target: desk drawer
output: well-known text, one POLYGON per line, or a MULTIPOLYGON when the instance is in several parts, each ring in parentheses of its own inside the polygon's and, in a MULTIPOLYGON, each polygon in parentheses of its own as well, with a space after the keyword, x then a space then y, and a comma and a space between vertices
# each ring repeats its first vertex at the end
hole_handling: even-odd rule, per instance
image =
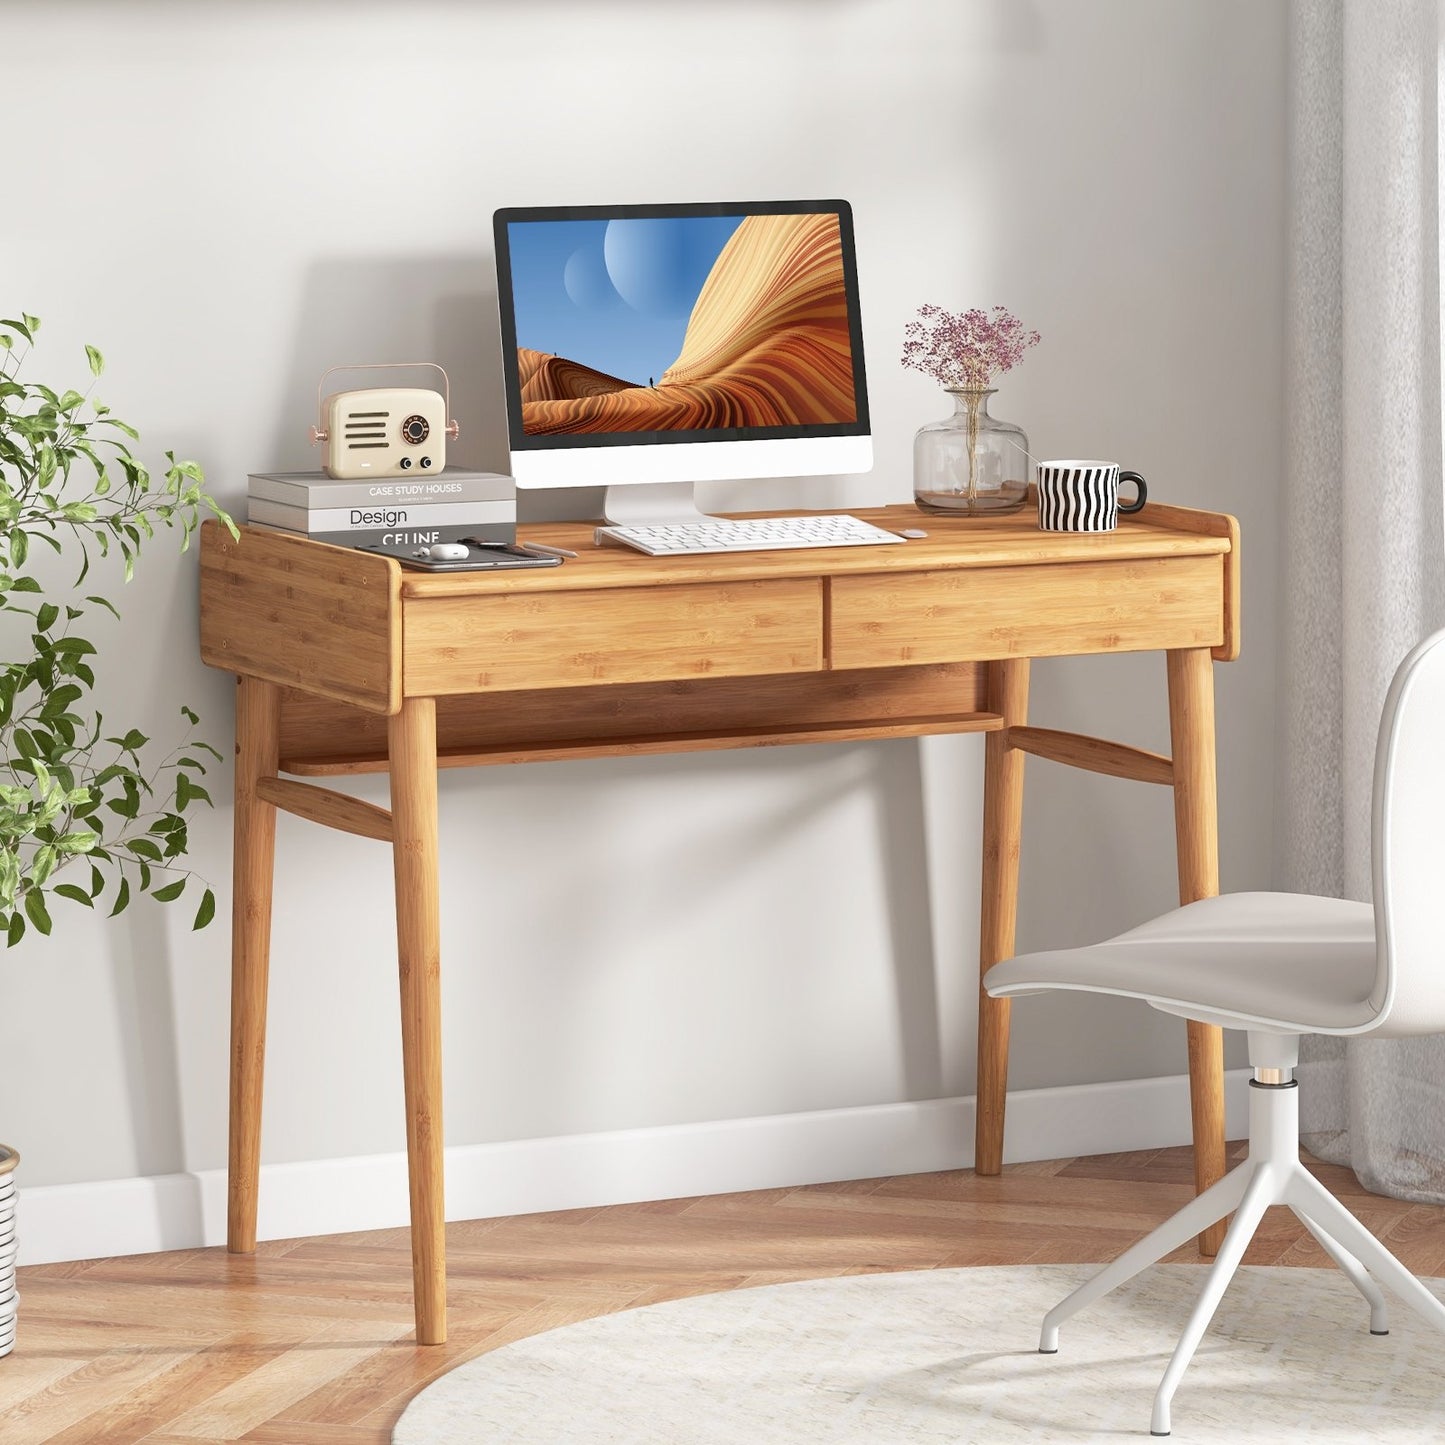
POLYGON ((411 696, 695 678, 815 671, 822 667, 822 583, 816 578, 636 588, 519 593, 407 599, 404 604, 403 691, 411 696))
POLYGON ((832 583, 830 657, 835 668, 860 668, 922 663, 1214 646, 1224 638, 1224 579, 1222 554, 1041 566, 1022 566, 835 578, 832 583))

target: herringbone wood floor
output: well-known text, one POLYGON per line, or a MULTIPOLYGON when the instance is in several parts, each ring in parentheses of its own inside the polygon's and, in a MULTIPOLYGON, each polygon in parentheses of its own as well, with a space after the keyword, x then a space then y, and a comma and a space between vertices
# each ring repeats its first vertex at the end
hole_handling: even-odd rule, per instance
MULTIPOLYGON (((486 1349, 581 1318, 693 1294, 825 1275, 1009 1263, 1106 1261, 1186 1201, 1191 1195, 1189 1152, 1174 1149, 1008 1167, 998 1179, 963 1171, 460 1223, 449 1225, 450 1342, 422 1349, 411 1344, 410 1259, 405 1229, 269 1243, 247 1258, 211 1249, 30 1268, 20 1272, 21 1326, 16 1351, 0 1362, 0 1439, 3 1445, 239 1441, 292 1445, 381 1445, 408 1399, 436 1376, 486 1349)), ((1445 1275, 1445 1210, 1369 1195, 1344 1169, 1317 1165, 1319 1176, 1419 1275, 1445 1275)), ((1291 1215, 1273 1209, 1245 1262, 1319 1267, 1328 1261, 1291 1215)), ((1198 1259, 1191 1246, 1172 1258, 1198 1259)))

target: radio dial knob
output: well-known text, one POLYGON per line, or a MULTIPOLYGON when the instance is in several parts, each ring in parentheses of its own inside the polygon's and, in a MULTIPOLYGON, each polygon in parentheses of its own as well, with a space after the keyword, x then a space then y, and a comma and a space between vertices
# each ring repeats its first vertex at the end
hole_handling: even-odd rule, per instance
POLYGON ((410 444, 419 445, 427 439, 430 430, 428 420, 419 414, 412 414, 403 421, 401 429, 403 439, 410 444))

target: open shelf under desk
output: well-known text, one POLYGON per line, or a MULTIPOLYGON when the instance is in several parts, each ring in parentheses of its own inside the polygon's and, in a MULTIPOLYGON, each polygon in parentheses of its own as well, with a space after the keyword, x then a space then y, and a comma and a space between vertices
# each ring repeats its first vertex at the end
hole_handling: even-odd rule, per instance
MULTIPOLYGON (((500 744, 471 748, 438 748, 438 768, 452 768, 576 759, 589 757, 640 755, 863 740, 993 731, 1003 728, 1003 719, 995 714, 979 713, 946 718, 900 719, 886 725, 844 724, 826 727, 740 729, 726 734, 698 732, 568 740, 543 743, 500 744)), ((301 776, 330 776, 388 771, 388 761, 384 752, 364 755, 319 754, 306 757, 281 756, 280 772, 301 776)))
MULTIPOLYGON (((608 756, 625 756, 990 731, 1002 728, 1002 718, 986 710, 982 664, 956 663, 812 673, 443 696, 437 699, 438 767, 463 767, 608 756)), ((280 770, 300 777, 387 771, 387 718, 290 688, 281 695, 280 770)))

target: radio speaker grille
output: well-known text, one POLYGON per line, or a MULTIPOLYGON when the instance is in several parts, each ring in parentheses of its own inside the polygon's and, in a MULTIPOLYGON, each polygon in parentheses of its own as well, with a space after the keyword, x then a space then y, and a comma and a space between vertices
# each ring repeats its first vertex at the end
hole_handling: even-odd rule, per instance
POLYGON ((345 443, 348 450, 373 449, 386 449, 385 428, 390 415, 389 411, 352 412, 344 422, 345 443))

